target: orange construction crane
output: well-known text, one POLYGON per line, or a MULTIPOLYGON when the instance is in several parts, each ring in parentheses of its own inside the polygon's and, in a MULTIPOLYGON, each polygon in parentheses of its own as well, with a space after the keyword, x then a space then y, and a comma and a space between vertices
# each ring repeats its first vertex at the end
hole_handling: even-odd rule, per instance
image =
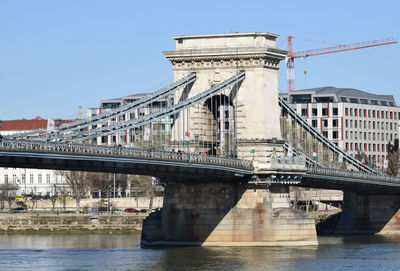
POLYGON ((303 58, 311 56, 340 52, 353 50, 365 48, 373 47, 397 43, 397 40, 393 38, 389 38, 380 40, 376 40, 364 42, 355 43, 351 44, 334 46, 318 49, 309 50, 296 52, 293 52, 292 39, 295 36, 288 36, 288 45, 287 50, 288 48, 287 63, 286 62, 287 70, 287 86, 288 92, 295 91, 294 70, 294 59, 297 58, 303 57, 303 58))

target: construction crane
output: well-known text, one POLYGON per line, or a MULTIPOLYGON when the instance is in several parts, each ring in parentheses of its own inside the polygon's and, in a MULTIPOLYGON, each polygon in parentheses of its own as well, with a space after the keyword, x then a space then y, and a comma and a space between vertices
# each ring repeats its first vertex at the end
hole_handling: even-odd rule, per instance
POLYGON ((392 38, 355 43, 351 44, 341 45, 317 49, 295 52, 293 52, 292 38, 296 38, 293 36, 288 36, 288 48, 287 46, 288 51, 286 64, 287 68, 287 86, 288 92, 295 91, 294 68, 294 58, 305 58, 311 56, 341 52, 359 49, 379 46, 398 43, 396 39, 392 38))

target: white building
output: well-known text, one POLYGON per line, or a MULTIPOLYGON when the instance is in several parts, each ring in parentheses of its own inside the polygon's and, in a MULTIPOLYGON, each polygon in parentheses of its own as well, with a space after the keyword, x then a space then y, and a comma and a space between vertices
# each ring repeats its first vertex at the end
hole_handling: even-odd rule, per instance
POLYGON ((300 90, 289 93, 280 94, 280 96, 294 106, 298 113, 306 119, 315 128, 340 148, 348 152, 350 155, 355 156, 358 152, 366 154, 368 160, 379 168, 383 166, 383 161, 387 154, 387 145, 398 142, 400 111, 392 95, 376 95, 355 89, 328 87, 317 88, 300 90))
MULTIPOLYGON (((142 140, 144 131, 140 128, 136 128, 110 135, 99 137, 92 140, 93 144, 102 145, 119 145, 130 146, 134 145, 142 140)), ((138 109, 134 112, 127 113, 117 118, 112 119, 106 123, 108 126, 118 122, 127 121, 146 115, 153 112, 156 112, 173 104, 173 98, 172 95, 163 99, 154 101, 148 106, 138 109)), ((101 101, 99 108, 89 108, 87 111, 87 117, 90 118, 106 111, 109 111, 138 100, 153 93, 147 93, 145 94, 138 94, 126 96, 120 98, 104 100, 101 101)), ((167 129, 167 124, 171 124, 171 120, 163 120, 163 129, 167 129)), ((89 129, 93 129, 103 127, 105 124, 96 124, 98 125, 89 127, 89 129)), ((158 129, 150 129, 154 132, 158 129)))
MULTIPOLYGON (((22 168, 0 168, 0 185, 11 184, 18 185, 19 189, 16 191, 16 195, 31 194, 40 196, 53 195, 56 189, 59 194, 63 191, 68 194, 69 190, 68 190, 64 176, 60 175, 57 171, 53 170, 22 168)), ((35 119, 29 120, 12 120, 0 121, 0 134, 4 135, 13 134, 20 132, 27 132, 39 129, 46 129, 47 125, 47 120, 37 117, 35 119)), ((57 126, 67 122, 63 120, 56 120, 57 126)))

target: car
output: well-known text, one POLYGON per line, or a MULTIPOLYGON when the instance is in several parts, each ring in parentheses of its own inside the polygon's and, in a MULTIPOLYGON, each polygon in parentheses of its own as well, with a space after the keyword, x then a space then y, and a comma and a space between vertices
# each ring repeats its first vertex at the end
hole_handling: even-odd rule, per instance
POLYGON ((148 209, 140 209, 140 213, 147 213, 148 209))
POLYGON ((14 208, 8 211, 11 213, 19 213, 26 212, 27 210, 26 208, 20 207, 16 207, 18 208, 14 208))
POLYGON ((123 211, 126 213, 139 213, 139 211, 137 209, 133 208, 127 208, 123 211))
MULTIPOLYGON (((71 200, 74 199, 70 196, 65 196, 64 199, 67 200, 71 200)), ((63 200, 63 196, 61 195, 59 195, 58 198, 58 200, 63 200)))
POLYGON ((15 196, 15 201, 19 201, 22 202, 26 200, 26 198, 22 196, 17 196, 16 198, 15 196))

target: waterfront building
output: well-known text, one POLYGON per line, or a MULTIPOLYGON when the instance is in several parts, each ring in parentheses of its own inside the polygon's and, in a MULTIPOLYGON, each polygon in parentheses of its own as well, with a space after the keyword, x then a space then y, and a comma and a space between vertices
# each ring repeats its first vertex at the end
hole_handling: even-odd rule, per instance
POLYGON ((400 111, 396 104, 393 95, 377 95, 359 90, 348 88, 320 87, 316 88, 299 90, 289 93, 283 93, 279 95, 292 105, 294 109, 314 127, 341 149, 354 156, 358 153, 365 154, 367 161, 379 168, 383 167, 383 162, 387 154, 387 148, 389 143, 393 145, 398 142, 400 111))
MULTIPOLYGON (((22 168, 4 168, 0 167, 0 185, 7 186, 7 185, 18 186, 18 190, 14 191, 16 195, 23 195, 28 194, 40 196, 51 196, 57 191, 58 194, 62 193, 71 194, 66 184, 65 177, 61 175, 58 171, 53 170, 22 168)), ((28 120, 23 119, 21 120, 6 120, 0 121, 0 134, 5 135, 13 134, 21 132, 28 132, 40 129, 47 129, 47 119, 44 119, 38 116, 34 119, 28 120)), ((69 120, 64 120, 56 119, 56 126, 69 122, 69 120)))

